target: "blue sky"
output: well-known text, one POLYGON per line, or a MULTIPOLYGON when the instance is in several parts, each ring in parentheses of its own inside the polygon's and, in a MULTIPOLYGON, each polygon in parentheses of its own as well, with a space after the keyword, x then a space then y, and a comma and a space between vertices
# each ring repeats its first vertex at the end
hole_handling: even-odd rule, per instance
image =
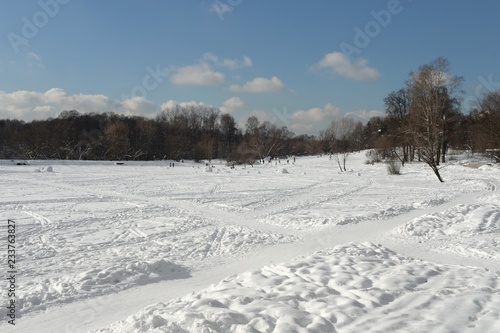
POLYGON ((450 60, 453 74, 465 77, 464 110, 483 92, 500 88, 500 46, 498 42, 500 2, 494 0, 472 1, 389 0, 363 1, 210 0, 206 1, 73 0, 3 1, 0 16, 0 118, 39 119, 56 116, 63 110, 76 109, 82 112, 112 112, 152 116, 174 103, 207 103, 230 113, 242 124, 251 115, 286 126, 298 134, 304 133, 315 134, 333 120, 347 115, 363 121, 384 113, 383 99, 389 92, 401 88, 410 71, 442 55, 450 60))

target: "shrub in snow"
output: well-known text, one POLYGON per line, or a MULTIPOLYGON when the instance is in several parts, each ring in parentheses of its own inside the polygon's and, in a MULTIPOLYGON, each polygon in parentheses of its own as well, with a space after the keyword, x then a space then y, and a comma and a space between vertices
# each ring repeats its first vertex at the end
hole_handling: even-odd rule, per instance
POLYGON ((366 159, 365 164, 369 164, 373 165, 374 164, 382 161, 382 157, 380 152, 376 150, 370 150, 366 152, 365 155, 367 157, 367 161, 366 159))
POLYGON ((394 159, 392 159, 387 162, 387 166, 388 174, 391 175, 399 175, 401 174, 400 169, 401 169, 401 165, 400 162, 399 162, 394 159))

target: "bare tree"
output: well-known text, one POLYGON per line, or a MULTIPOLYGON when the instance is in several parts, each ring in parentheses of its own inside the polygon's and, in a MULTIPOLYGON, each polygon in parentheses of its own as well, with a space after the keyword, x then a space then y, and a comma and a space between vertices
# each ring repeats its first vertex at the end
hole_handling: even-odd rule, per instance
POLYGON ((189 102, 191 103, 175 103, 165 106, 162 113, 157 118, 158 121, 167 123, 169 131, 162 134, 165 137, 164 142, 169 155, 175 159, 188 158, 195 160, 199 160, 203 158, 211 159, 217 149, 215 142, 218 135, 217 130, 217 123, 219 119, 219 109, 203 103, 189 102))
POLYGON ((245 124, 246 130, 245 132, 247 149, 252 149, 256 158, 263 159, 270 156, 279 156, 284 154, 284 149, 287 141, 293 137, 293 133, 286 128, 288 127, 278 127, 274 124, 272 124, 268 121, 261 123, 256 116, 250 116, 245 124))
POLYGON ((238 132, 237 126, 234 117, 229 114, 223 114, 220 116, 219 125, 220 139, 222 147, 222 157, 228 157, 231 153, 237 140, 238 132))
POLYGON ((245 135, 247 135, 254 136, 258 134, 260 123, 259 119, 255 116, 250 116, 245 124, 245 135))
POLYGON ((384 99, 385 107, 386 105, 387 117, 386 122, 388 130, 386 141, 384 141, 390 145, 391 154, 400 160, 403 165, 411 159, 413 159, 412 155, 413 147, 412 137, 409 132, 409 119, 410 95, 407 89, 400 89, 400 90, 392 92, 384 99))
POLYGON ((489 92, 482 97, 479 102, 478 114, 476 116, 478 119, 483 149, 489 149, 491 152, 491 156, 496 159, 497 162, 500 162, 500 90, 498 90, 489 92))
POLYGON ((331 154, 333 150, 333 148, 335 141, 335 134, 331 126, 326 129, 322 131, 319 132, 319 140, 321 143, 321 145, 323 153, 327 154, 331 154))
POLYGON ((362 125, 349 118, 343 118, 339 120, 333 121, 328 128, 320 133, 320 140, 322 141, 323 147, 325 153, 333 154, 341 172, 346 171, 346 162, 349 156, 356 147, 359 147, 361 141, 362 125))
POLYGON ((130 147, 128 135, 129 129, 128 125, 123 121, 117 120, 110 123, 105 130, 104 135, 104 141, 108 148, 109 158, 121 160, 125 158, 129 152, 130 147))
POLYGON ((498 147, 500 144, 500 90, 496 90, 498 91, 491 92, 485 95, 482 99, 480 105, 480 111, 485 121, 488 125, 486 129, 488 136, 491 136, 492 144, 498 147))
POLYGON ((413 139, 420 150, 420 156, 433 170, 439 181, 443 182, 439 169, 440 159, 445 153, 449 130, 449 126, 450 116, 459 104, 459 100, 458 95, 463 81, 463 77, 451 76, 450 73, 449 60, 441 57, 428 64, 421 66, 417 72, 410 73, 410 78, 407 83, 407 89, 410 95, 411 103, 409 109, 409 113, 410 131, 413 139))

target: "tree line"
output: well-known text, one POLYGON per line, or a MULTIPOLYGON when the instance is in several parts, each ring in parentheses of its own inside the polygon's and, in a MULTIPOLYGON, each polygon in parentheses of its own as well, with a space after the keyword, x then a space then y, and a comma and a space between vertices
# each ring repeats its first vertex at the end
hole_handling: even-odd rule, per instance
POLYGON ((154 119, 135 116, 127 116, 110 113, 80 113, 76 110, 64 111, 56 118, 26 122, 18 120, 0 119, 0 159, 28 159, 93 160, 153 160, 166 159, 179 161, 185 159, 199 161, 219 158, 235 163, 246 163, 253 164, 255 160, 270 157, 294 156, 319 154, 316 141, 313 136, 304 135, 296 136, 284 126, 280 127, 269 122, 261 122, 255 116, 249 117, 244 130, 239 129, 234 118, 229 114, 221 114, 217 108, 200 104, 184 106, 177 105, 165 110, 154 119))
POLYGON ((196 161, 218 159, 224 159, 229 162, 253 164, 257 160, 277 157, 328 154, 336 161, 341 171, 345 171, 347 158, 351 152, 366 149, 377 149, 384 158, 398 161, 402 164, 413 161, 423 161, 429 165, 439 180, 443 180, 439 172, 440 164, 445 162, 447 151, 451 148, 475 153, 487 151, 500 162, 500 91, 491 91, 478 98, 476 106, 467 113, 461 112, 462 78, 451 74, 449 62, 446 58, 439 58, 411 73, 403 87, 388 94, 384 101, 386 108, 386 116, 372 118, 365 124, 346 118, 333 121, 328 128, 320 132, 318 136, 295 135, 285 126, 279 126, 252 116, 247 119, 244 129, 240 129, 232 115, 221 112, 216 108, 202 104, 170 106, 153 119, 136 116, 125 116, 112 113, 80 113, 76 110, 64 111, 56 118, 28 122, 5 119, 0 121, 0 159, 123 160, 153 160, 164 159, 177 160, 188 159, 196 161))

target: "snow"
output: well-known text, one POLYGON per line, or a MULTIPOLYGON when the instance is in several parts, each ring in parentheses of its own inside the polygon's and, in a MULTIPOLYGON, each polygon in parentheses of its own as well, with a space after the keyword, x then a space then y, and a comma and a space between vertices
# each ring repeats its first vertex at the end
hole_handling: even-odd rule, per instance
POLYGON ((500 166, 475 159, 456 159, 441 170, 446 183, 440 184, 425 164, 406 164, 400 176, 388 176, 384 164, 366 164, 364 152, 350 156, 347 162, 348 172, 340 173, 328 156, 299 158, 284 168, 268 164, 231 168, 214 161, 213 166, 185 161, 171 168, 168 161, 114 163, 110 162, 60 161, 30 161, 28 166, 0 160, 0 220, 16 220, 18 277, 16 295, 18 315, 15 327, 0 321, 0 332, 412 332, 500 332, 500 219, 500 166))
POLYGON ((355 243, 337 247, 286 264, 267 266, 260 270, 248 272, 226 279, 199 292, 165 303, 155 304, 124 320, 95 332, 330 332, 372 332, 376 331, 421 332, 426 330, 451 332, 460 327, 486 332, 500 329, 500 294, 496 292, 499 274, 482 269, 438 264, 403 257, 380 245, 355 243), (469 317, 457 318, 452 315, 452 309, 464 311, 469 317))
POLYGON ((461 204, 442 212, 422 216, 406 223, 395 231, 395 238, 401 238, 406 241, 408 238, 417 240, 421 243, 425 243, 438 252, 455 252, 463 256, 469 256, 489 259, 500 261, 500 201, 496 195, 494 196, 489 195, 481 198, 481 202, 495 202, 498 204, 461 204))
POLYGON ((152 263, 132 261, 124 266, 122 264, 114 265, 104 269, 98 268, 82 272, 75 276, 69 275, 53 278, 49 277, 37 283, 29 283, 17 301, 19 310, 24 313, 36 310, 44 309, 55 304, 66 303, 79 299, 93 297, 109 293, 116 292, 139 285, 142 285, 163 280, 185 278, 189 277, 189 271, 184 267, 161 259, 152 263))

